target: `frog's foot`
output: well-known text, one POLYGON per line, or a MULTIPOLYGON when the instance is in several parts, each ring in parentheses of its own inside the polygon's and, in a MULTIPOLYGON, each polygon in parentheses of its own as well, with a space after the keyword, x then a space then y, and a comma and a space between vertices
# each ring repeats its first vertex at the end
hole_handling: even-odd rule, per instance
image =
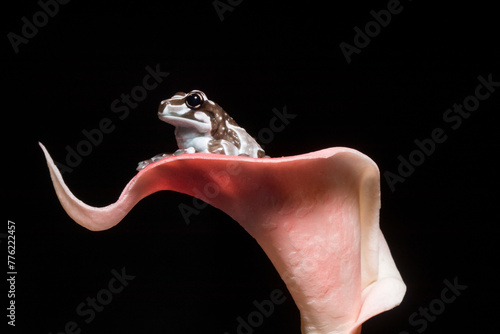
POLYGON ((139 171, 140 171, 150 164, 160 160, 164 158, 172 156, 174 154, 170 154, 162 153, 164 154, 159 154, 149 159, 139 162, 137 167, 136 170, 139 171))
POLYGON ((196 151, 194 147, 189 147, 185 149, 179 149, 175 151, 175 152, 171 155, 176 156, 184 154, 187 154, 196 153, 196 151))
POLYGON ((137 167, 136 169, 137 171, 141 171, 143 169, 147 166, 153 163, 168 157, 182 155, 180 154, 196 153, 195 148, 191 147, 184 149, 179 149, 172 154, 169 154, 165 153, 156 155, 153 157, 149 159, 139 162, 137 167))

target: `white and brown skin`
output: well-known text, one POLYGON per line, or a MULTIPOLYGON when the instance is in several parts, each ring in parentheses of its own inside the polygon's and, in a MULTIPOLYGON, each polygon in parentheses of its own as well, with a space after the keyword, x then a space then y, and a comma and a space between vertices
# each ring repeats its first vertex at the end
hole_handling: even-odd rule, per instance
POLYGON ((212 101, 201 91, 194 90, 188 93, 178 92, 172 98, 161 101, 158 112, 159 118, 175 127, 175 136, 179 149, 172 154, 160 154, 152 158, 139 163, 137 170, 141 170, 151 163, 169 156, 190 153, 210 153, 261 158, 266 157, 265 153, 258 143, 225 112, 219 105, 212 101))

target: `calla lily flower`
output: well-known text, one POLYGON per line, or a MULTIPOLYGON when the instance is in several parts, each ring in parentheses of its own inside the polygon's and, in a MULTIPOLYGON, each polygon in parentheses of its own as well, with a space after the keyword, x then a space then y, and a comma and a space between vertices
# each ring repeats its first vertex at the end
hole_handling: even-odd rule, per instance
POLYGON ((66 212, 79 224, 92 231, 106 230, 118 224, 141 199, 160 190, 170 190, 194 196, 225 212, 245 228, 256 240, 268 256, 287 286, 300 312, 302 334, 353 334, 361 332, 361 324, 375 315, 399 305, 407 289, 393 260, 387 243, 379 227, 380 181, 378 166, 365 155, 353 149, 336 147, 296 156, 264 159, 204 153, 187 154, 165 158, 149 165, 139 172, 126 186, 116 202, 105 207, 91 207, 74 196, 65 184, 60 173, 44 146, 40 144, 45 155, 57 195, 66 212))

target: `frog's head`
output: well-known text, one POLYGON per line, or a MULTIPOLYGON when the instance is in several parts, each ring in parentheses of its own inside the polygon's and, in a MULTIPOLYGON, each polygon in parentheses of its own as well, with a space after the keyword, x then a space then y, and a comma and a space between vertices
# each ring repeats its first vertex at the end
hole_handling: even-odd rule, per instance
POLYGON ((205 134, 209 134, 215 137, 223 136, 227 129, 226 122, 236 125, 230 116, 217 104, 209 100, 205 94, 199 90, 194 90, 188 93, 178 92, 172 98, 162 101, 159 107, 158 115, 161 120, 173 125, 177 128, 188 128, 195 129, 199 132, 205 134))

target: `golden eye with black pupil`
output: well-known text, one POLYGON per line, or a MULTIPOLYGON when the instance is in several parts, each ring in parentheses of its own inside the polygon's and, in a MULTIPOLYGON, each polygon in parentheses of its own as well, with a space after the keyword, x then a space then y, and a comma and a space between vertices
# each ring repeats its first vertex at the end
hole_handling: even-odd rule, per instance
POLYGON ((192 109, 196 109, 200 107, 203 104, 204 100, 203 96, 200 93, 196 92, 194 93, 189 93, 186 97, 185 102, 186 106, 187 106, 192 109))

